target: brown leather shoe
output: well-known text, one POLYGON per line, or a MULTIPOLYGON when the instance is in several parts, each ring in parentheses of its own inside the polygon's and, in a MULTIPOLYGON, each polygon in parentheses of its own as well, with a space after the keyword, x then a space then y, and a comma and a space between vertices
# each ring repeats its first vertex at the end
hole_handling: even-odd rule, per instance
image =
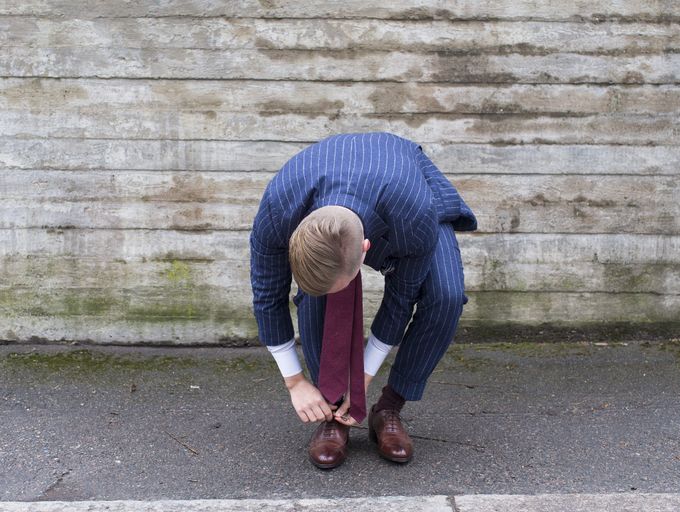
POLYGON ((316 430, 311 438, 308 451, 311 462, 316 466, 322 469, 329 469, 334 468, 343 463, 346 458, 347 452, 347 446, 349 438, 349 427, 334 420, 329 421, 323 421, 316 430))
POLYGON ((395 410, 385 409, 375 413, 372 407, 368 417, 369 435, 370 440, 377 443, 379 454, 384 458, 394 462, 403 463, 410 461, 413 456, 413 444, 408 434, 401 423, 399 412, 395 410))

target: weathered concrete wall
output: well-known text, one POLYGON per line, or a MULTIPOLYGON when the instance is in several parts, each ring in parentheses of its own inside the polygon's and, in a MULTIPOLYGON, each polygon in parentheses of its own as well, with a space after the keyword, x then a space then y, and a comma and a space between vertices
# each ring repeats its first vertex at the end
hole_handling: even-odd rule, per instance
MULTIPOLYGON (((256 329, 250 308, 247 237, 264 185, 288 158, 307 144, 336 132, 386 130, 417 140, 458 187, 480 218, 480 232, 460 235, 470 301, 462 321, 466 327, 630 325, 634 328, 680 326, 680 2, 634 0, 570 2, 522 0, 391 2, 316 2, 175 0, 120 3, 101 0, 0 0, 0 340, 89 340, 102 343, 211 343, 255 339, 256 329)), ((381 276, 366 271, 367 325, 381 300, 381 276)))

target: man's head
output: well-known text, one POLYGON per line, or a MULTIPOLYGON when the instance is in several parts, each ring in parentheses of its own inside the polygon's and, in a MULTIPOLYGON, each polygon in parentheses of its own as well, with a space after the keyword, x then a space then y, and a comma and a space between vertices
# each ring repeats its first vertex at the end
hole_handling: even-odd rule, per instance
POLYGON ((289 258, 292 272, 300 288, 309 295, 318 296, 336 292, 346 287, 357 274, 371 243, 364 237, 362 221, 352 210, 339 206, 325 206, 314 211, 304 218, 293 233, 289 242, 289 258))

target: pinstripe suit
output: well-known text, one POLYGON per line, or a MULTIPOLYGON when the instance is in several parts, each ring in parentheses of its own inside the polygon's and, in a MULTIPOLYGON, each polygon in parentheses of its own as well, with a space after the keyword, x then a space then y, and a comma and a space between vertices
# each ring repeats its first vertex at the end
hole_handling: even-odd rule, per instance
MULTIPOLYGON (((363 263, 386 274, 384 296, 370 330, 383 343, 400 346, 388 380, 393 388, 407 400, 419 400, 422 396, 427 379, 452 340, 466 298, 464 294, 463 269, 454 230, 469 231, 477 228, 475 216, 451 184, 424 153, 419 145, 390 133, 363 133, 335 135, 309 146, 287 162, 266 187, 254 223, 250 238, 253 303, 261 341, 266 345, 279 345, 291 339, 294 334, 288 303, 291 281, 291 273, 288 258, 288 240, 300 221, 313 210, 328 205, 340 205, 353 210, 362 220, 365 237, 372 241, 363 263), (409 325, 415 304, 416 311, 409 325)), ((313 297, 299 291, 294 299, 298 312, 299 329, 306 362, 313 382, 317 383, 325 301, 325 297, 313 297)))

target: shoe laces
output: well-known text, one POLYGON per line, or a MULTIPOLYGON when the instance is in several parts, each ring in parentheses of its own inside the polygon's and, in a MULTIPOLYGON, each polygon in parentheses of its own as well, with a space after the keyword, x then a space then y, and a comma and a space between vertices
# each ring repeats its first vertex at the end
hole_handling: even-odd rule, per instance
POLYGON ((384 414, 385 428, 386 432, 398 432, 402 430, 401 425, 401 421, 399 411, 386 409, 384 414))

